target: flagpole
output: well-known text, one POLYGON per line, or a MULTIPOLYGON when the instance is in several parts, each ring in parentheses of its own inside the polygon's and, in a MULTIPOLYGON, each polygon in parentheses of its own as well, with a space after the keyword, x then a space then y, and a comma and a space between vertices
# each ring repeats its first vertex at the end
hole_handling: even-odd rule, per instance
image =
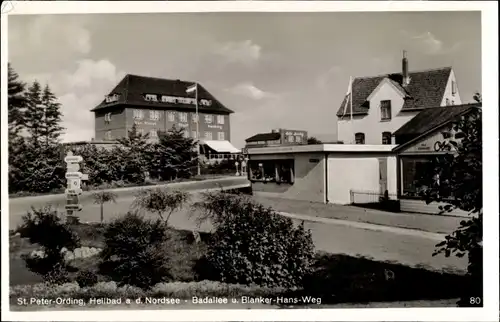
POLYGON ((351 131, 352 133, 354 129, 353 122, 353 117, 352 100, 352 95, 353 97, 352 88, 352 75, 350 78, 350 93, 349 97, 350 111, 351 131))
POLYGON ((195 96, 196 116, 196 126, 197 146, 197 173, 199 177, 201 175, 200 158, 200 143, 199 126, 199 122, 198 103, 198 85, 199 84, 195 83, 195 96))

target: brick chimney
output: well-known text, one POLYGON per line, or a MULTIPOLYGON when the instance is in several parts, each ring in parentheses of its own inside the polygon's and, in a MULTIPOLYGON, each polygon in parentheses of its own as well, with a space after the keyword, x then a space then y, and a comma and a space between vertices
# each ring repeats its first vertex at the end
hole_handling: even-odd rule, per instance
POLYGON ((403 76, 402 80, 402 84, 403 86, 407 86, 410 82, 409 72, 408 67, 408 63, 407 54, 406 50, 403 51, 402 68, 402 76, 403 76))

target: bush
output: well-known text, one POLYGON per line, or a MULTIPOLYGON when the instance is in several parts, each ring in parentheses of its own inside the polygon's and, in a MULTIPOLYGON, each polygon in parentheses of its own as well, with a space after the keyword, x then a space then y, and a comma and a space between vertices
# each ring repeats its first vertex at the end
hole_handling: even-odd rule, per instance
POLYGON ((43 255, 30 257, 29 255, 22 256, 29 270, 35 273, 42 275, 46 279, 56 281, 64 281, 66 273, 68 268, 64 259, 63 248, 72 251, 81 245, 78 235, 73 232, 70 227, 63 223, 57 212, 49 206, 44 208, 38 209, 32 208, 32 212, 23 217, 23 223, 18 230, 20 234, 21 238, 28 238, 31 244, 39 244, 43 249, 43 255))
POLYGON ((215 279, 227 283, 252 284, 268 287, 294 287, 300 285, 302 280, 309 272, 313 261, 314 249, 310 232, 305 230, 303 223, 296 227, 291 219, 279 215, 270 208, 266 208, 241 195, 235 195, 224 192, 205 193, 202 201, 195 204, 195 207, 202 210, 203 215, 199 218, 200 222, 210 220, 216 228, 208 244, 208 252, 202 260, 205 264, 198 273, 201 278, 215 279), (211 272, 211 276, 207 276, 205 272, 211 272))
POLYGON ((98 277, 94 272, 86 270, 87 271, 83 271, 79 272, 76 278, 77 284, 81 287, 85 287, 94 286, 98 281, 98 277))
POLYGON ((130 212, 123 217, 115 220, 109 225, 104 234, 105 246, 100 255, 102 261, 100 265, 100 273, 109 277, 121 285, 127 284, 143 288, 147 288, 157 283, 167 281, 170 277, 170 269, 168 265, 168 256, 165 250, 168 239, 167 228, 165 223, 159 220, 154 221, 146 220, 136 213, 130 212))
POLYGON ((181 209, 184 204, 189 200, 189 194, 184 191, 170 191, 169 189, 161 188, 157 188, 155 189, 145 189, 141 190, 137 193, 136 198, 133 203, 133 206, 138 210, 143 210, 155 213, 159 216, 161 220, 165 220, 166 224, 173 212, 181 209), (166 213, 166 218, 162 217, 166 213))

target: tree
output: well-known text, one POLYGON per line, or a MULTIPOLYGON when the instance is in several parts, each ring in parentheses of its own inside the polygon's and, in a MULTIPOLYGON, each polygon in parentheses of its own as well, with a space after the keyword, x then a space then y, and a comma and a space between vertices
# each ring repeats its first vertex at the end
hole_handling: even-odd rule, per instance
POLYGON ((193 139, 185 136, 184 128, 178 129, 174 127, 165 133, 160 133, 159 137, 159 141, 155 146, 155 150, 153 163, 159 177, 164 180, 171 180, 175 178, 185 178, 191 176, 191 171, 196 165, 197 160, 196 143, 193 139))
POLYGON ((44 108, 42 104, 42 90, 39 81, 34 81, 32 85, 28 89, 26 96, 27 100, 26 111, 24 118, 24 124, 28 133, 30 136, 30 141, 33 146, 38 147, 42 139, 43 131, 43 126, 45 114, 44 108))
POLYGON ((101 192, 96 192, 92 194, 94 201, 94 203, 100 205, 100 220, 102 224, 104 220, 104 204, 107 203, 111 202, 116 203, 116 201, 117 195, 112 192, 104 191, 99 191, 101 192))
POLYGON ((8 109, 9 139, 10 145, 15 144, 15 140, 19 139, 19 133, 22 128, 24 124, 24 109, 25 111, 27 100, 26 102, 25 90, 26 84, 19 80, 19 76, 11 66, 9 62, 8 67, 8 109))
POLYGON ((149 135, 140 133, 139 132, 134 124, 127 137, 116 139, 121 146, 117 146, 113 151, 119 157, 122 168, 122 179, 129 182, 140 183, 144 182, 146 176, 146 172, 148 172, 151 158, 151 145, 149 141, 149 135))
POLYGON ((307 141, 307 144, 311 145, 318 144, 323 144, 321 143, 323 142, 318 139, 314 137, 309 137, 307 141))
POLYGON ((185 203, 189 200, 189 194, 184 191, 173 191, 163 188, 157 188, 150 190, 141 190, 136 196, 136 198, 133 203, 133 207, 139 210, 143 210, 155 213, 167 224, 170 217, 174 211, 180 210, 185 203), (164 214, 168 215, 164 219, 164 214))
POLYGON ((41 99, 41 104, 44 110, 44 117, 41 130, 41 135, 42 143, 46 146, 60 142, 58 141, 64 128, 60 125, 61 121, 62 114, 60 110, 61 106, 57 101, 56 96, 52 92, 49 86, 50 85, 46 85, 43 91, 41 99))
MULTIPOLYGON (((449 142, 450 152, 434 164, 434 171, 429 174, 440 179, 424 193, 428 203, 435 202, 445 202, 446 206, 440 206, 441 212, 450 212, 457 208, 469 213, 469 219, 461 221, 460 226, 456 230, 446 237, 444 241, 436 245, 437 249, 433 255, 444 253, 447 258, 453 254, 459 257, 468 256, 468 281, 464 289, 464 295, 459 304, 468 306, 470 297, 480 297, 482 293, 482 263, 483 255, 482 248, 483 214, 482 191, 482 118, 481 107, 473 107, 470 113, 455 120, 452 126, 455 139, 449 142), (442 197, 451 195, 452 199, 442 197)), ((475 99, 480 103, 480 94, 475 94, 475 99)))

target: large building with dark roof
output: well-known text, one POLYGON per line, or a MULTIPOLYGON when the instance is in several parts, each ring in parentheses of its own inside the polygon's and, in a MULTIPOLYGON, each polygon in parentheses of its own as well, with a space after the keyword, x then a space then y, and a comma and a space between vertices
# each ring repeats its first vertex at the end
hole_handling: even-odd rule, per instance
POLYGON ((342 141, 347 144, 391 144, 393 137, 393 133, 424 109, 443 106, 461 105, 461 101, 455 76, 452 68, 448 67, 419 71, 410 71, 407 57, 405 52, 403 55, 401 72, 375 76, 359 77, 353 78, 350 94, 346 95, 337 111, 337 126, 338 140, 342 141))
POLYGON ((93 111, 95 115, 95 141, 112 141, 128 135, 134 124, 138 131, 144 134, 148 134, 151 140, 157 139, 159 131, 167 131, 173 127, 185 128, 185 135, 195 139, 200 139, 204 144, 220 153, 235 153, 239 151, 230 144, 230 115, 234 112, 226 107, 200 84, 198 84, 198 114, 199 120, 198 131, 196 125, 197 120, 196 109, 196 93, 186 91, 194 82, 156 78, 133 75, 126 75, 93 111))
POLYGON ((270 132, 264 133, 259 133, 250 137, 245 140, 246 143, 245 148, 266 147, 275 146, 292 145, 296 145, 307 144, 307 131, 300 130, 280 129, 274 129, 270 132))

